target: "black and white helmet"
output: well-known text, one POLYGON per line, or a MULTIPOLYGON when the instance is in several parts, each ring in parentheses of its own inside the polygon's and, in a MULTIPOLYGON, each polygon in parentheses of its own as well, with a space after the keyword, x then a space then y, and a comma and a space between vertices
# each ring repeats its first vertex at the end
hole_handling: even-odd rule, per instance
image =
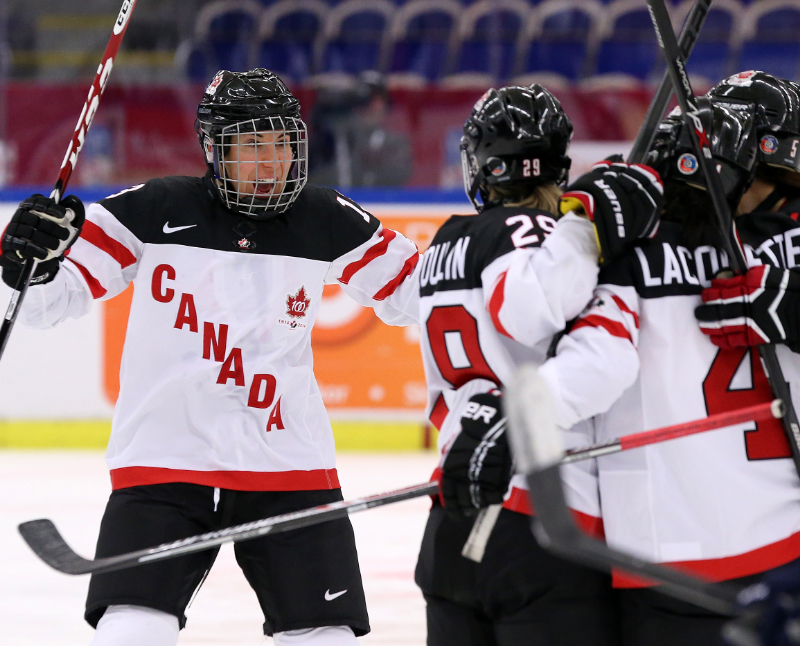
POLYGON ((572 134, 572 124, 556 97, 541 85, 535 84, 528 87, 514 86, 488 90, 475 105, 470 116, 465 123, 461 140, 462 164, 466 192, 478 211, 489 205, 489 187, 523 183, 532 188, 547 183, 566 184, 571 161, 567 153, 572 134), (475 198, 479 192, 482 204, 475 198))
POLYGON ((778 78, 761 71, 747 71, 731 76, 714 87, 708 94, 713 100, 723 102, 738 102, 755 104, 758 116, 758 133, 759 139, 758 162, 770 166, 800 173, 800 86, 791 81, 778 78))
POLYGON ((248 72, 219 71, 206 89, 197 110, 196 130, 208 165, 212 172, 220 198, 229 209, 255 219, 267 219, 287 210, 297 198, 307 179, 307 129, 300 117, 300 103, 276 75, 265 69, 258 68, 248 72))
MULTIPOLYGON (((747 103, 726 104, 713 101, 707 97, 696 97, 697 115, 709 140, 711 152, 717 168, 725 194, 731 206, 737 204, 754 179, 758 144, 755 105, 747 103)), ((685 125, 679 108, 675 108, 658 126, 646 163, 658 171, 664 181, 674 181, 705 189, 706 181, 696 155, 690 134, 685 125)))

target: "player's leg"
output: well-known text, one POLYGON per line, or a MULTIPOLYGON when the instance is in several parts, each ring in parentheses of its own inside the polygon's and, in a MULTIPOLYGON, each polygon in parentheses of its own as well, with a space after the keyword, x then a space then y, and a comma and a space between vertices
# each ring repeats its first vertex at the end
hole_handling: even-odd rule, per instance
MULTIPOLYGON (((97 557, 105 557, 145 548, 220 528, 224 521, 221 506, 216 503, 213 487, 176 483, 126 488, 112 492, 102 520, 96 553, 97 557)), ((184 610, 215 559, 217 550, 209 550, 136 567, 92 576, 87 597, 85 618, 95 628, 108 606, 137 606, 160 611, 176 617, 181 628, 185 625, 184 610)))
POLYGON ((723 625, 730 618, 711 613, 688 603, 671 598, 651 589, 628 589, 618 591, 621 604, 623 646, 723 646, 720 634, 723 625))
POLYGON ((356 646, 358 642, 352 629, 348 626, 327 626, 323 627, 279 632, 273 634, 275 646, 356 646))
MULTIPOLYGON (((327 627, 349 627, 356 637, 369 633, 369 623, 352 527, 348 517, 300 529, 234 544, 236 558, 248 581, 256 593, 265 616, 264 631, 266 635, 327 627)), ((325 490, 286 492, 237 492, 233 523, 237 524, 341 500, 341 490, 325 490)), ((325 645, 327 639, 346 639, 350 636, 340 631, 324 631, 310 636, 325 645)), ((303 636, 296 634, 287 637, 294 640, 303 636)))
POLYGON ((472 520, 455 520, 448 516, 442 506, 435 502, 426 524, 415 574, 415 581, 424 593, 426 602, 427 636, 427 646, 495 646, 492 624, 479 610, 476 592, 476 580, 477 564, 461 556, 461 551, 471 530, 472 520))
POLYGON ((97 624, 95 635, 89 646, 141 646, 145 644, 149 646, 174 646, 178 643, 179 627, 179 622, 176 616, 161 611, 139 606, 127 605, 114 605, 107 608, 97 624))
POLYGON ((523 643, 557 646, 616 646, 619 642, 618 600, 608 575, 553 556, 538 545, 530 529, 530 517, 503 509, 487 544, 485 555, 478 569, 477 589, 482 609, 493 622, 498 646, 512 646, 523 643))

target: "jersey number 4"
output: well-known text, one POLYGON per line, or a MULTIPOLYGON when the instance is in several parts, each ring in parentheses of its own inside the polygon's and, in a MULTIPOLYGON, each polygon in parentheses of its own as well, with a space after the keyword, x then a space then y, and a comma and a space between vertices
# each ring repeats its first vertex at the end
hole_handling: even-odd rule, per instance
MULTIPOLYGON (((708 415, 725 412, 748 406, 771 401, 773 397, 767 378, 757 353, 746 348, 738 348, 734 350, 719 350, 703 383, 703 389, 708 415), (732 390, 731 385, 740 367, 745 370, 749 368, 751 388, 732 390), (742 365, 745 360, 750 365, 742 365)), ((756 423, 753 430, 745 431, 745 447, 748 460, 761 460, 791 457, 791 451, 781 423, 777 418, 756 423)))
POLYGON ((473 379, 480 378, 490 380, 497 384, 501 383, 489 366, 481 350, 476 319, 461 305, 434 307, 425 325, 432 353, 442 377, 456 389, 473 379))

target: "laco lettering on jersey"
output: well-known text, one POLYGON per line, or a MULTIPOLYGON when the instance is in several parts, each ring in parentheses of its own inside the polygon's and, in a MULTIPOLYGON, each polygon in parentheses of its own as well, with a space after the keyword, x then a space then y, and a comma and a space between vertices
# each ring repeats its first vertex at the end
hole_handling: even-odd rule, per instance
MULTIPOLYGON (((203 359, 222 363, 216 380, 216 384, 225 385, 231 380, 236 387, 246 387, 244 361, 241 349, 235 347, 227 352, 228 324, 203 321, 203 359)), ((277 380, 272 374, 255 374, 250 384, 247 406, 252 408, 266 409, 275 404, 270 413, 266 427, 267 432, 276 429, 281 430, 285 428, 281 414, 281 396, 275 401, 277 389, 277 380)), ((177 276, 176 270, 168 264, 157 265, 154 270, 151 282, 151 294, 158 303, 169 303, 175 300, 176 291, 164 285, 165 281, 174 281, 177 276)), ((190 333, 199 333, 199 323, 193 294, 181 292, 174 327, 183 331, 186 327, 190 333)), ((298 291, 297 298, 302 294, 305 299, 304 287, 298 291)), ((306 315, 304 305, 302 316, 306 315)))
POLYGON ((429 285, 434 286, 444 280, 463 280, 465 276, 465 270, 467 251, 470 241, 470 236, 458 238, 454 241, 447 241, 433 245, 427 249, 423 256, 420 274, 420 286, 423 288, 429 285))

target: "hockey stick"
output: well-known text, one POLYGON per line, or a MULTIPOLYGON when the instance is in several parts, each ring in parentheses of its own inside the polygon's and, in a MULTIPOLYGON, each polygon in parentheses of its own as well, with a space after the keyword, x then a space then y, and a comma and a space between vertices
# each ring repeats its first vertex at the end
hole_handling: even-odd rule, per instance
MULTIPOLYGON (((225 543, 252 539, 269 533, 273 534, 344 517, 348 514, 413 498, 438 494, 438 482, 430 482, 350 501, 341 501, 269 518, 168 543, 155 547, 117 556, 92 560, 84 559, 69 547, 50 519, 33 520, 19 525, 20 534, 34 552, 51 567, 66 574, 81 574, 110 571, 206 549, 225 543)), ((631 449, 687 435, 711 430, 736 423, 778 416, 781 403, 776 401, 745 408, 678 425, 622 437, 610 443, 594 445, 568 453, 562 460, 573 461, 595 457, 598 451, 604 454, 631 449)), ((499 504, 494 511, 485 514, 499 514, 499 504)))
MULTIPOLYGON (((781 400, 776 400, 714 415, 684 423, 620 437, 608 442, 567 450, 561 460, 561 465, 598 457, 700 433, 750 421, 758 421, 783 417, 785 409, 781 400)), ((477 562, 481 561, 490 535, 499 515, 501 505, 492 505, 481 510, 476 518, 471 531, 461 553, 464 557, 477 562)))
MULTIPOLYGON (((673 87, 668 71, 665 71, 663 78, 652 100, 628 157, 628 163, 643 163, 651 145, 658 125, 663 117, 673 92, 673 87)), ((679 48, 685 60, 690 56, 709 11, 712 0, 696 0, 685 21, 679 40, 679 48)))
MULTIPOLYGON (((665 71, 663 78, 651 102, 628 157, 628 163, 643 163, 654 138, 657 127, 663 117, 673 92, 669 72, 665 71)), ((476 519, 470 534, 462 550, 462 556, 476 562, 480 562, 493 527, 500 511, 492 506, 481 511, 476 519)), ((685 21, 680 37, 680 49, 685 59, 690 56, 709 11, 712 0, 696 0, 685 21)))
MULTIPOLYGON (((50 196, 58 203, 62 198, 70 179, 93 119, 99 106, 99 102, 106 85, 136 2, 136 0, 124 0, 113 28, 112 33, 93 81, 62 163, 58 177, 50 196)), ((38 262, 36 259, 26 259, 16 284, 0 330, 0 359, 2 355, 38 262)))
MULTIPOLYGON (((687 74, 684 60, 680 53, 665 5, 663 0, 647 0, 649 10, 658 42, 667 65, 686 126, 689 131, 706 183, 707 191, 711 198, 723 239, 723 244, 734 270, 743 275, 747 270, 747 262, 737 237, 730 208, 726 200, 720 177, 715 168, 708 138, 698 114, 695 99, 687 74)), ((792 459, 800 476, 800 426, 787 381, 784 376, 773 345, 761 345, 759 351, 774 397, 781 399, 786 407, 786 413, 781 421, 791 449, 792 459)))
POLYGON ((605 543, 592 538, 577 527, 567 505, 560 473, 560 463, 564 454, 553 404, 553 398, 547 383, 533 366, 522 366, 506 388, 506 408, 509 419, 509 432, 516 460, 527 477, 531 502, 537 514, 532 520, 532 528, 541 546, 563 557, 603 571, 618 567, 635 575, 662 583, 660 590, 676 598, 689 602, 716 613, 729 615, 735 613, 735 590, 723 584, 710 584, 695 577, 608 547, 605 543))

